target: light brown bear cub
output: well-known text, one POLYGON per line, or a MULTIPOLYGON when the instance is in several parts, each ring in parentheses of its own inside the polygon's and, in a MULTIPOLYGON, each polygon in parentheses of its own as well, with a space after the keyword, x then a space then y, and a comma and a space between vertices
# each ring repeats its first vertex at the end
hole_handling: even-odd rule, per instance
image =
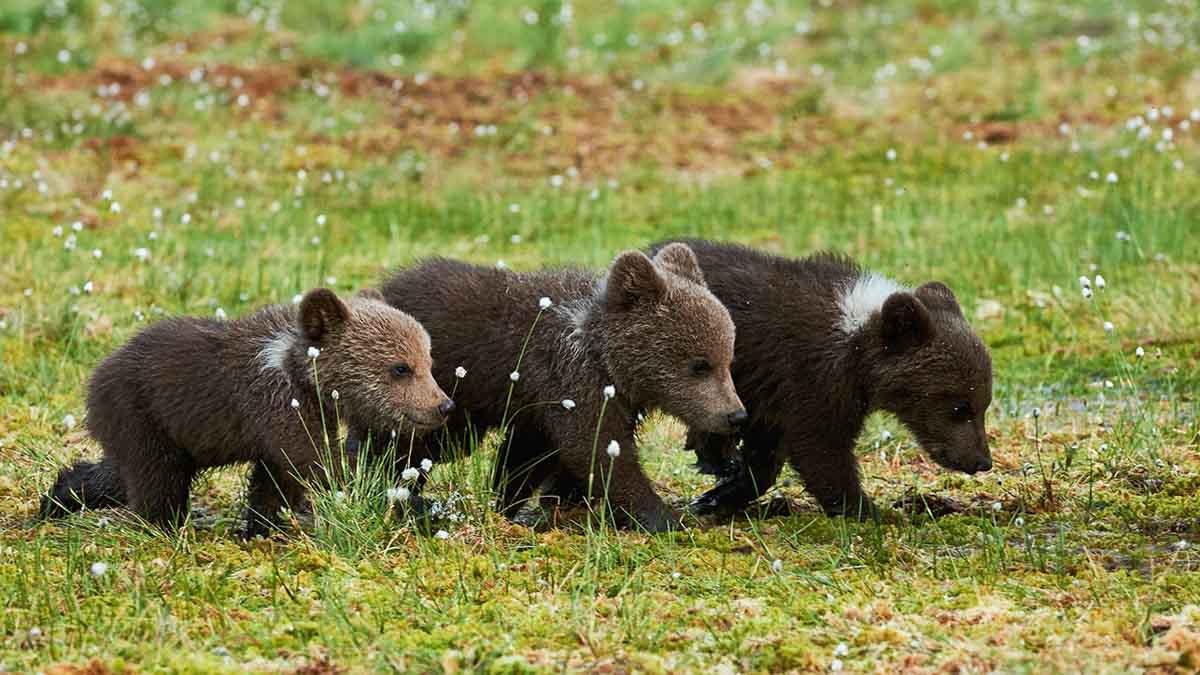
MULTIPOLYGON (((734 327, 728 312, 707 289, 695 257, 686 245, 666 247, 652 259, 637 250, 621 254, 602 278, 578 269, 519 273, 439 259, 396 272, 381 288, 388 302, 413 314, 431 332, 437 380, 445 390, 454 388, 458 409, 447 422, 448 434, 436 433, 417 451, 435 460, 446 447, 468 448, 471 437, 508 424, 508 433, 495 474, 501 509, 510 514, 548 477, 564 471, 597 498, 607 493, 608 504, 623 523, 658 532, 679 526, 679 516, 664 504, 640 466, 635 431, 639 414, 656 408, 683 419, 689 426, 726 434, 746 418, 729 373, 734 349, 734 327), (456 383, 456 368, 466 368, 466 376, 456 383), (512 375, 528 334, 517 376, 512 375)), ((405 458, 415 464, 421 457, 405 458)))
POLYGON ((150 523, 169 528, 178 525, 188 513, 190 486, 196 474, 204 469, 242 462, 253 462, 245 536, 267 533, 276 523, 281 506, 301 507, 306 503, 302 482, 326 478, 319 462, 326 448, 338 448, 338 418, 353 424, 423 433, 440 426, 454 405, 433 379, 429 336, 417 321, 375 298, 363 296, 345 302, 327 288, 310 291, 298 306, 268 306, 247 317, 229 322, 195 318, 171 318, 148 327, 101 363, 91 378, 86 426, 105 452, 100 463, 81 462, 63 470, 40 506, 43 517, 58 516, 84 508, 127 505, 150 523))

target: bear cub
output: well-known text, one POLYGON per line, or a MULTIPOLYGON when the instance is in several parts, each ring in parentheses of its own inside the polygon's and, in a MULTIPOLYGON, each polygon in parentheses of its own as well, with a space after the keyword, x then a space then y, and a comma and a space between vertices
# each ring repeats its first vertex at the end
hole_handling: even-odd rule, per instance
MULTIPOLYGON (((694 512, 742 508, 774 485, 784 461, 790 464, 826 513, 871 516, 875 508, 862 490, 854 447, 868 414, 878 409, 892 413, 906 426, 931 458, 945 468, 974 474, 992 467, 984 421, 992 396, 992 365, 987 348, 969 326, 952 291, 942 283, 932 281, 912 290, 860 267, 848 259, 826 253, 795 261, 741 246, 688 239, 711 289, 730 311, 738 331, 733 376, 750 418, 736 434, 724 435, 693 427, 688 434, 687 447, 697 452, 700 470, 718 475, 718 485, 693 503, 694 512), (735 461, 739 441, 742 461, 735 461)), ((656 246, 659 251, 678 244, 667 243, 656 246)))
POLYGON ((445 452, 465 448, 489 430, 507 426, 509 436, 502 440, 494 480, 501 511, 511 517, 547 478, 565 472, 587 497, 604 498, 621 525, 657 532, 679 527, 679 515, 665 505, 639 464, 635 432, 640 414, 659 408, 699 430, 727 434, 746 417, 729 373, 734 347, 734 325, 722 304, 708 291, 694 255, 685 245, 666 246, 652 259, 637 250, 621 254, 601 279, 589 272, 569 269, 521 273, 438 259, 396 272, 381 288, 388 302, 413 314, 432 335, 436 381, 454 394, 458 407, 447 422, 447 433, 432 434, 417 451, 432 459, 445 452), (456 381, 456 369, 465 368, 465 377, 456 381))
POLYGON ((270 305, 247 317, 229 322, 187 317, 164 320, 146 328, 102 362, 91 377, 87 406, 86 428, 104 449, 100 463, 80 462, 62 471, 41 504, 42 517, 60 516, 80 509, 126 505, 148 522, 169 529, 181 523, 188 513, 190 486, 198 471, 240 462, 252 462, 245 536, 265 534, 277 525, 281 507, 302 508, 305 504, 302 481, 324 480, 328 475, 320 464, 325 448, 338 448, 338 422, 423 433, 440 426, 454 405, 433 379, 429 336, 416 320, 389 305, 365 295, 344 301, 329 289, 316 289, 305 295, 298 306, 270 305))

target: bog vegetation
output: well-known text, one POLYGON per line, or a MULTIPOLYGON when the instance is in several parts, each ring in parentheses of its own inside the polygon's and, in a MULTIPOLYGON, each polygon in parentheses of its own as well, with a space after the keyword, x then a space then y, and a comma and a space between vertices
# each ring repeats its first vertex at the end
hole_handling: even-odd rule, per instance
MULTIPOLYGON (((528 670, 1185 671, 1200 663, 1200 469, 1196 393, 1200 311, 1200 9, 1181 0, 784 2, 756 0, 475 2, 266 0, 7 0, 0 19, 0 670, 395 671, 528 670), (211 472, 195 486, 191 522, 174 538, 151 533, 117 511, 95 511, 48 525, 31 521, 57 467, 98 450, 82 428, 87 375, 116 346, 162 315, 236 316, 325 284, 347 295, 395 266, 437 254, 520 269, 569 264, 603 268, 617 252, 675 234, 730 239, 793 256, 830 248, 910 284, 936 278, 951 285, 995 358, 995 400, 989 414, 995 469, 972 477, 938 471, 893 419, 873 418, 860 444, 867 489, 887 510, 878 524, 825 518, 798 485, 783 483, 743 517, 698 522, 685 533, 648 537, 569 513, 555 528, 526 529, 494 513, 489 482, 494 436, 464 461, 432 466, 427 495, 438 502, 435 523, 408 523, 387 509, 389 478, 365 471, 347 489, 318 491, 313 519, 284 536, 239 543, 245 471, 211 472)), ((679 422, 655 416, 642 427, 647 470, 667 498, 681 504, 710 485, 690 467, 679 422)))

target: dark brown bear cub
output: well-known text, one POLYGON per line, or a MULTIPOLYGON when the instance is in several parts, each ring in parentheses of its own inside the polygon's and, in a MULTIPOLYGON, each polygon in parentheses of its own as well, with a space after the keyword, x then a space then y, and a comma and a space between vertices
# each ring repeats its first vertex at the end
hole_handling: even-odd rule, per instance
POLYGON ((719 484, 692 505, 696 511, 744 507, 774 484, 784 461, 788 461, 827 514, 869 515, 874 509, 861 487, 854 447, 867 416, 874 410, 889 411, 910 429, 924 450, 943 467, 970 473, 991 469, 984 419, 992 398, 992 369, 988 350, 969 326, 951 290, 935 281, 911 290, 840 257, 826 254, 798 260, 769 255, 746 247, 690 240, 711 290, 730 311, 738 330, 733 376, 751 419, 735 435, 720 435, 693 428, 688 435, 688 447, 696 451, 701 469, 718 474, 719 484), (722 461, 735 455, 739 440, 744 464, 722 461))
POLYGON ((80 462, 62 471, 40 508, 44 517, 58 516, 87 507, 127 506, 152 524, 171 528, 188 514, 190 485, 199 470, 241 462, 252 462, 246 536, 264 533, 275 524, 281 506, 299 507, 305 503, 301 481, 324 478, 319 461, 326 447, 337 448, 338 420, 378 428, 426 432, 441 425, 453 405, 432 378, 429 334, 411 317, 375 299, 361 296, 345 302, 327 288, 310 291, 298 306, 269 306, 247 317, 229 322, 192 318, 168 319, 144 330, 100 364, 91 378, 86 426, 105 452, 100 463, 80 462))
MULTIPOLYGON (((381 288, 386 299, 419 319, 433 337, 436 380, 447 390, 453 388, 458 407, 447 423, 449 448, 468 448, 470 439, 507 423, 511 437, 502 443, 500 464, 495 473, 501 509, 510 514, 548 477, 564 470, 594 497, 604 496, 622 523, 657 532, 678 527, 678 515, 664 504, 639 464, 635 432, 638 414, 657 407, 698 429, 726 434, 746 416, 730 376, 735 328, 722 304, 707 290, 693 254, 685 245, 665 247, 653 260, 637 250, 620 255, 602 279, 584 271, 566 270, 520 273, 439 259, 395 273, 381 288), (466 368, 466 376, 455 384, 458 367, 466 368), (528 334, 528 342, 518 368, 517 361, 528 334)), ((448 448, 446 442, 431 442, 419 451, 435 457, 448 448)))

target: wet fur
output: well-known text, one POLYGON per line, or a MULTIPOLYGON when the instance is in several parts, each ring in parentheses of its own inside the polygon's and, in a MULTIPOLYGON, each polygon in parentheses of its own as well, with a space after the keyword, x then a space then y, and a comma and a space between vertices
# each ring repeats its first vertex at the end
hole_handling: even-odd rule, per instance
POLYGON ((711 290, 729 308, 738 332, 733 376, 751 419, 736 435, 721 435, 690 429, 686 446, 696 451, 701 468, 718 475, 718 486, 695 502, 696 511, 740 509, 773 486, 785 461, 790 464, 827 514, 870 515, 874 507, 862 490, 854 447, 867 416, 876 409, 891 412, 904 423, 934 460, 948 468, 973 473, 991 466, 983 417, 991 401, 992 373, 989 352, 967 323, 951 290, 935 281, 911 291, 877 281, 863 285, 868 273, 846 258, 826 253, 799 260, 775 256, 741 246, 690 240, 711 290), (962 402, 969 404, 971 414, 963 419, 951 413, 962 402))
POLYGON ((82 461, 63 470, 41 504, 42 517, 58 517, 77 510, 125 505, 150 523, 167 528, 177 526, 188 514, 191 482, 199 471, 245 461, 253 464, 248 496, 247 535, 262 534, 275 524, 281 507, 301 508, 305 502, 301 481, 325 479, 319 447, 338 448, 337 421, 340 417, 361 424, 406 426, 427 430, 442 422, 437 406, 447 399, 429 375, 429 338, 413 319, 378 301, 358 297, 346 304, 330 290, 318 289, 306 295, 299 306, 270 306, 242 319, 227 322, 195 318, 173 318, 156 323, 134 337, 95 368, 89 387, 87 429, 104 449, 99 463, 82 461), (407 383, 388 380, 394 362, 410 362, 419 374, 407 383), (311 346, 322 350, 315 363, 306 353, 311 346), (330 393, 336 388, 340 395, 336 404, 330 393), (318 378, 324 395, 316 395, 318 378))
POLYGON ((635 432, 639 413, 659 407, 702 428, 727 431, 729 415, 743 411, 728 371, 733 349, 734 329, 727 312, 705 288, 693 255, 683 246, 671 248, 652 261, 639 251, 620 255, 604 277, 573 269, 520 273, 439 259, 396 272, 381 288, 388 301, 419 319, 433 337, 436 381, 453 392, 459 407, 447 423, 447 434, 437 433, 407 461, 415 464, 427 456, 439 461, 449 449, 461 450, 503 423, 513 369, 537 315, 540 297, 548 297, 555 304, 542 314, 528 341, 508 408, 509 433, 502 445, 494 480, 501 510, 511 516, 547 477, 565 472, 584 495, 601 496, 607 484, 609 505, 623 523, 657 531, 678 527, 678 515, 665 505, 640 467, 635 432), (700 355, 712 361, 711 375, 698 378, 687 372, 688 363, 700 355), (604 451, 612 439, 620 443, 620 456, 612 461, 604 451), (605 405, 602 390, 614 384, 617 395, 605 405), (467 377, 456 382, 454 370, 465 366, 467 377), (568 411, 559 402, 571 398, 577 406, 568 411), (602 406, 605 414, 597 437, 597 424, 602 406))

